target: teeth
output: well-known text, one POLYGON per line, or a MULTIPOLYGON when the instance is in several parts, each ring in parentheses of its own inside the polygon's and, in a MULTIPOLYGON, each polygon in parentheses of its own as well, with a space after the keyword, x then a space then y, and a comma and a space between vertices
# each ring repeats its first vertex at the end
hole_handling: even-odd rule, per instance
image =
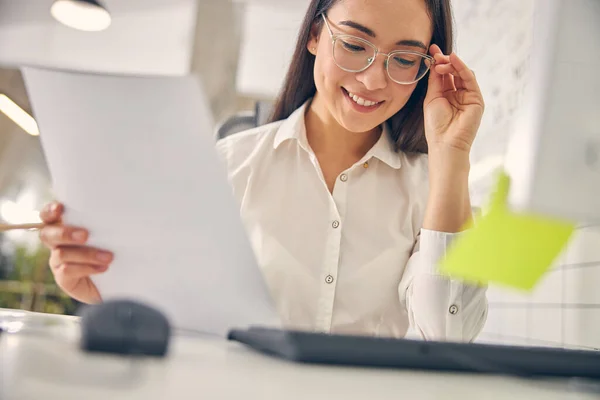
POLYGON ((374 102, 361 98, 358 96, 351 93, 348 93, 350 98, 352 98, 358 105, 369 107, 378 104, 378 102, 374 102))

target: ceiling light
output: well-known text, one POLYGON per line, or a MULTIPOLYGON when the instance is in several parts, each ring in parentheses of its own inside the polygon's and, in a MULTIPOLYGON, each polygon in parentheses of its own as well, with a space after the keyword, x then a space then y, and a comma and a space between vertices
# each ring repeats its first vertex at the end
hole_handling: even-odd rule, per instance
POLYGON ((95 0, 55 0, 51 8, 51 14, 56 20, 69 27, 84 31, 102 31, 109 27, 111 23, 111 16, 104 6, 95 0))
POLYGON ((0 94, 0 111, 4 114, 28 133, 33 136, 39 136, 39 130, 35 119, 19 106, 10 99, 10 98, 3 94, 0 94))

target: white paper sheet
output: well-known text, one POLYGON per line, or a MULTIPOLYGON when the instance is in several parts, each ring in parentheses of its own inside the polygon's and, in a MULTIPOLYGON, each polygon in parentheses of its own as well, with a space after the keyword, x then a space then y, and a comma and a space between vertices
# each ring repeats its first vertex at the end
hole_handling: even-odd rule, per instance
POLYGON ((233 197, 222 162, 215 151, 210 114, 199 83, 191 77, 134 77, 93 75, 24 67, 23 72, 31 103, 41 131, 41 141, 53 181, 55 194, 66 206, 65 223, 87 227, 91 232, 89 244, 114 251, 115 259, 109 271, 93 278, 104 300, 126 297, 146 302, 164 311, 175 327, 225 335, 229 328, 256 324, 276 326, 277 316, 240 219, 238 206, 233 197))

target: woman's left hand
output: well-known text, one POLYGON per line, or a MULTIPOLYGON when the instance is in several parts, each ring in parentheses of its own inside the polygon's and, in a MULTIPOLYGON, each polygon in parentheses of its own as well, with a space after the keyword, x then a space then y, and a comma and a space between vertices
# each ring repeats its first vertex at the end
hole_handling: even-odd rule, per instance
POLYGON ((484 101, 474 73, 466 65, 455 53, 445 56, 437 45, 431 45, 430 54, 435 58, 436 62, 430 73, 427 93, 424 102, 425 135, 430 149, 446 148, 463 151, 468 154, 481 122, 484 109, 484 101))

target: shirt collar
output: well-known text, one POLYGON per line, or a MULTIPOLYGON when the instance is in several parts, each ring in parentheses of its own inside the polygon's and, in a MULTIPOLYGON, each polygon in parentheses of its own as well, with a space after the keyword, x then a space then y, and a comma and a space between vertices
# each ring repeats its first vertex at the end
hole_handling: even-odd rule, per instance
MULTIPOLYGON (((295 139, 302 148, 308 152, 311 152, 307 139, 305 121, 305 113, 307 108, 310 103, 310 98, 286 119, 282 123, 279 127, 274 140, 274 149, 276 149, 284 142, 288 140, 295 139)), ((363 163, 374 157, 387 164, 392 168, 397 169, 401 168, 401 160, 400 155, 395 149, 395 145, 392 140, 389 133, 389 127, 387 123, 382 124, 383 130, 381 136, 374 146, 370 149, 360 162, 363 163)))
POLYGON ((399 153, 396 149, 395 144, 390 135, 388 123, 382 123, 382 133, 379 139, 376 143, 367 153, 364 158, 365 162, 371 158, 374 157, 385 163, 393 169, 399 169, 401 166, 401 157, 399 153))
POLYGON ((310 99, 292 113, 289 117, 285 119, 279 127, 274 140, 274 149, 276 149, 284 142, 293 139, 297 139, 298 143, 304 150, 309 151, 309 147, 306 134, 305 118, 305 114, 307 107, 310 102, 310 99))

